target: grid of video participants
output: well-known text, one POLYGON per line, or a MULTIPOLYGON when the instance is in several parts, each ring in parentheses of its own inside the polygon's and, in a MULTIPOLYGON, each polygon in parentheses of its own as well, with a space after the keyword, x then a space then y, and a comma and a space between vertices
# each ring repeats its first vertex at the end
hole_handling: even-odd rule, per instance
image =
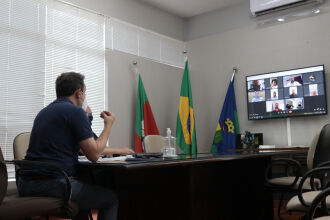
MULTIPOLYGON (((309 105, 313 105, 313 99, 309 98, 310 97, 324 96, 325 95, 323 71, 318 71, 314 72, 309 72, 297 74, 266 74, 262 75, 261 79, 254 79, 247 82, 249 109, 249 116, 255 110, 260 115, 267 114, 273 115, 300 112, 304 110, 309 105), (254 109, 262 107, 266 109, 254 109), (264 105, 260 104, 264 103, 264 105)), ((322 111, 327 109, 314 109, 314 111, 318 110, 322 111)), ((309 111, 313 111, 313 109, 306 109, 309 111)))

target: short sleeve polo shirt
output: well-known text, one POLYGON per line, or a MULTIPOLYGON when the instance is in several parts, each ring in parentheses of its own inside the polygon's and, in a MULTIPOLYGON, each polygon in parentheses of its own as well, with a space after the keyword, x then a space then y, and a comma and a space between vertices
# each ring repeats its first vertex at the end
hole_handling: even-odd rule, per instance
MULTIPOLYGON (((70 176, 74 175, 74 165, 78 162, 79 143, 80 141, 93 137, 93 133, 89 122, 85 112, 83 109, 75 105, 68 98, 59 98, 53 102, 39 112, 34 121, 29 146, 26 157, 27 160, 43 161, 56 163, 62 167, 67 173, 70 176)), ((61 174, 42 167, 22 167, 20 175, 37 174, 56 176, 61 176, 61 174)))

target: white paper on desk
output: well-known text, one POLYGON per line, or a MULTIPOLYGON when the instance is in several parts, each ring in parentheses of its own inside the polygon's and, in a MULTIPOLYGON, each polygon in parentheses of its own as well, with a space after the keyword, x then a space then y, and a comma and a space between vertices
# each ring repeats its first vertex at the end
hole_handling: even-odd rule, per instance
MULTIPOLYGON (((121 156, 117 157, 108 157, 104 158, 100 157, 97 162, 102 162, 117 161, 122 161, 127 159, 127 156, 121 156)), ((79 156, 78 161, 81 162, 91 162, 84 156, 79 156)))
POLYGON ((275 148, 275 145, 261 145, 260 144, 259 149, 266 149, 275 148))
POLYGON ((117 157, 112 157, 108 158, 110 157, 103 158, 99 158, 97 162, 102 162, 117 161, 122 161, 127 159, 127 156, 121 156, 117 157))
POLYGON ((81 162, 89 162, 89 160, 84 156, 78 156, 78 161, 81 162))

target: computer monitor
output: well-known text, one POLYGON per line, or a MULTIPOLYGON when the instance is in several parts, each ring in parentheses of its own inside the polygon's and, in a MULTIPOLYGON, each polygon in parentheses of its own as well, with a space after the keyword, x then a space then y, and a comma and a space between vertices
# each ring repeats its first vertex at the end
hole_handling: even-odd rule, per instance
POLYGON ((246 78, 248 117, 249 120, 253 120, 301 116, 320 115, 327 114, 327 107, 326 90, 324 69, 324 65, 317 65, 319 66, 314 66, 282 71, 261 74, 248 76, 246 78))

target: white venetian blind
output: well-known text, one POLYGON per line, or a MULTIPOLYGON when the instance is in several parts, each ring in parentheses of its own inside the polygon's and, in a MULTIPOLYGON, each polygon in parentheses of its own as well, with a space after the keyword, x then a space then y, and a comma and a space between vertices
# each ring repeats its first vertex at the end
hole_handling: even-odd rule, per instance
POLYGON ((184 67, 184 58, 183 51, 185 51, 185 43, 154 32, 119 20, 111 18, 107 18, 106 26, 107 32, 106 44, 106 48, 116 50, 150 59, 158 62, 182 68, 184 67))
POLYGON ((46 106, 56 98, 55 85, 56 77, 63 72, 73 71, 82 73, 85 77, 87 100, 95 116, 92 127, 94 132, 99 135, 103 128, 103 120, 98 117, 100 112, 105 109, 105 56, 104 23, 104 17, 75 7, 54 1, 47 5, 46 49, 45 61, 46 63, 45 104, 46 106))
POLYGON ((138 55, 139 49, 139 40, 138 29, 134 26, 117 20, 113 20, 111 24, 112 24, 113 34, 113 45, 114 49, 120 51, 136 55, 138 55))
POLYGON ((161 49, 161 36, 158 35, 150 31, 143 30, 139 30, 139 54, 140 56, 155 60, 160 61, 161 49))
MULTIPOLYGON (((44 79, 43 75, 44 67, 44 56, 45 52, 44 43, 45 5, 43 0, 1 0, 0 3, 0 145, 5 158, 9 160, 13 159, 13 140, 16 135, 22 132, 31 131, 34 118, 43 106, 43 91, 44 79)), ((9 178, 14 178, 14 167, 8 167, 9 178)))
POLYGON ((171 65, 183 67, 184 65, 184 58, 183 51, 185 51, 185 46, 183 42, 173 39, 165 37, 162 37, 161 42, 161 62, 171 65))

